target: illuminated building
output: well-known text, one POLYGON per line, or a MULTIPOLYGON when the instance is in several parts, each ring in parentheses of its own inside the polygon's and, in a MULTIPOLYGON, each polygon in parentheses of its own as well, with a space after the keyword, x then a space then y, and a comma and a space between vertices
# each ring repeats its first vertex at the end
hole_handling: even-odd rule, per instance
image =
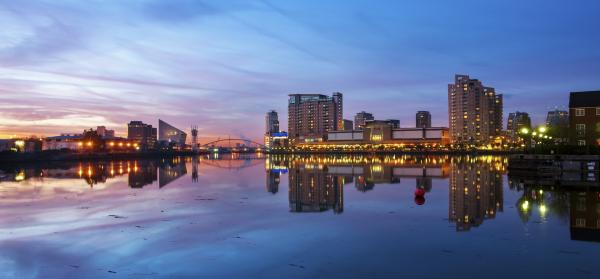
POLYGON ((265 127, 264 144, 266 148, 284 147, 288 145, 288 133, 280 131, 279 124, 278 115, 276 111, 272 110, 267 113, 265 117, 265 127))
POLYGON ((586 92, 571 92, 569 103, 569 136, 571 145, 588 146, 596 146, 600 144, 600 91, 588 91, 586 92))
POLYGON ((430 128, 431 126, 431 115, 429 111, 418 111, 416 114, 416 123, 415 127, 420 128, 430 128))
POLYGON ((524 128, 531 129, 531 120, 528 113, 516 111, 509 114, 507 122, 507 135, 513 140, 517 140, 519 131, 520 131, 524 128))
POLYGON ((322 141, 328 132, 335 131, 343 129, 343 97, 341 93, 334 93, 331 97, 320 94, 290 94, 288 105, 288 131, 290 140, 292 144, 308 142, 322 141))
POLYGON ((451 166, 449 188, 449 220, 456 223, 456 231, 467 231, 474 227, 478 227, 487 219, 494 219, 498 211, 503 211, 503 201, 502 172, 496 169, 493 163, 483 162, 476 159, 462 158, 466 161, 453 162, 451 166), (466 162, 468 160, 474 160, 476 161, 466 162))
POLYGON ((264 136, 264 144, 266 148, 268 148, 287 147, 289 145, 288 142, 288 134, 285 132, 280 132, 276 133, 272 133, 264 136))
POLYGON ((145 124, 141 121, 131 121, 128 125, 128 134, 127 138, 138 143, 141 149, 152 149, 155 147, 157 139, 157 129, 152 127, 152 125, 145 124))
POLYGON ((448 99, 449 127, 451 142, 455 144, 489 144, 497 137, 501 135, 502 128, 503 99, 501 94, 496 94, 494 88, 486 87, 477 79, 472 79, 467 75, 456 75, 454 84, 448 84, 448 99))
POLYGON ((174 145, 179 148, 184 148, 185 146, 187 134, 181 130, 180 130, 164 121, 159 118, 159 141, 169 143, 174 145))
POLYGON ((374 118, 373 114, 365 112, 366 111, 362 111, 358 113, 357 113, 354 118, 354 130, 362 130, 368 120, 369 121, 374 120, 374 118))
POLYGON ((58 136, 47 137, 43 139, 42 150, 77 150, 82 148, 81 140, 83 135, 81 134, 62 134, 58 136))
POLYGON ((448 128, 441 127, 425 128, 395 128, 386 121, 373 120, 375 121, 368 121, 362 130, 346 131, 329 132, 327 136, 327 141, 318 144, 326 145, 355 144, 399 144, 413 145, 418 144, 445 145, 449 144, 448 128))

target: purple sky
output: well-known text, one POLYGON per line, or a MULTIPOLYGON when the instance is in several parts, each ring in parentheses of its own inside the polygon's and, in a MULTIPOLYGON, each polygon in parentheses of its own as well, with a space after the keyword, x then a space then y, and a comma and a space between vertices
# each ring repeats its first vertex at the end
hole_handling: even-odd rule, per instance
POLYGON ((287 127, 287 95, 291 93, 345 93, 345 117, 351 119, 356 112, 364 110, 374 113, 377 118, 399 118, 403 127, 414 126, 414 113, 418 110, 432 111, 434 125, 447 127, 447 85, 456 73, 471 75, 505 95, 504 115, 516 110, 531 112, 535 123, 543 121, 546 111, 555 107, 566 108, 569 91, 600 90, 600 19, 597 15, 600 5, 597 1, 441 1, 222 1, 0 1, 0 138, 16 135, 51 135, 104 125, 125 136, 127 121, 138 119, 156 126, 159 118, 187 130, 191 124, 199 125, 201 139, 227 136, 259 139, 264 131, 264 113, 271 108, 279 111, 283 129, 287 127))

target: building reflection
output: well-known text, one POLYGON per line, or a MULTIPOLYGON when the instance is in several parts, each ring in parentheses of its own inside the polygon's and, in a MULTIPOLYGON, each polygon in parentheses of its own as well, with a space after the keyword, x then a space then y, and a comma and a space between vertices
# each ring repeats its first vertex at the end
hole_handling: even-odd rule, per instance
MULTIPOLYGON (((374 189, 377 184, 398 184, 402 180, 414 180, 417 189, 431 191, 432 179, 438 178, 443 179, 449 177, 449 158, 445 157, 429 158, 431 157, 393 156, 374 157, 362 156, 323 157, 311 156, 292 158, 289 162, 289 189, 290 209, 294 212, 318 212, 333 209, 335 213, 343 212, 344 185, 353 184, 358 191, 366 192, 374 189)), ((424 195, 414 202, 421 204, 425 203, 424 195)))
POLYGON ((303 164, 290 169, 289 174, 289 199, 290 211, 295 212, 320 212, 332 209, 334 213, 343 213, 343 188, 344 182, 343 177, 332 175, 327 173, 327 167, 320 165, 303 164))
MULTIPOLYGON (((61 179, 83 179, 87 185, 93 188, 96 185, 105 183, 110 179, 126 176, 128 186, 132 188, 140 188, 158 181, 161 188, 173 182, 187 173, 186 162, 181 158, 173 158, 159 161, 146 160, 126 161, 94 162, 63 162, 53 163, 51 167, 47 166, 37 166, 25 168, 14 168, 4 169, 0 171, 0 181, 19 181, 31 179, 42 179, 46 178, 61 179)), ((197 179, 197 164, 196 166, 196 181, 197 179)))
POLYGON ((132 188, 141 188, 152 183, 157 180, 157 170, 156 172, 157 167, 156 162, 152 161, 142 161, 138 162, 135 162, 134 167, 134 171, 129 172, 128 181, 128 185, 132 188))
POLYGON ((178 179, 183 176, 187 173, 187 169, 186 164, 184 159, 180 157, 176 157, 174 158, 166 159, 162 159, 159 164, 158 178, 159 182, 159 188, 162 188, 178 179))
POLYGON ((500 157, 494 158, 479 157, 471 158, 466 157, 464 158, 455 158, 452 162, 449 184, 449 221, 456 223, 456 231, 467 231, 474 227, 478 227, 487 219, 491 219, 495 218, 496 214, 503 211, 503 192, 502 175, 505 169, 504 164, 504 159, 500 157))
POLYGON ((600 242, 600 192, 595 188, 590 188, 585 182, 578 186, 570 182, 569 186, 552 185, 547 179, 538 177, 534 178, 517 175, 509 175, 509 186, 511 190, 522 192, 522 196, 518 200, 516 205, 519 216, 524 223, 528 223, 531 219, 538 218, 544 219, 549 218, 555 218, 562 219, 570 224, 570 240, 600 242))
POLYGON ((570 210, 570 235, 572 240, 589 241, 600 242, 600 192, 594 191, 595 192, 590 191, 586 192, 576 192, 570 194, 570 201, 571 205, 570 210))

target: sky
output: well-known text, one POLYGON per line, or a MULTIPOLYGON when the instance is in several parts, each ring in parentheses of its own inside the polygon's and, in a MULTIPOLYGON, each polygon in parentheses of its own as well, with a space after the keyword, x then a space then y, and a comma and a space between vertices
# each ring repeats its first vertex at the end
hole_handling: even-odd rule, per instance
POLYGON ((430 1, 352 1, 288 0, 235 1, 170 0, 160 1, 22 1, 0 0, 0 137, 74 133, 100 125, 116 130, 117 135, 126 136, 126 123, 137 119, 157 126, 159 118, 188 131, 191 125, 199 126, 200 141, 229 136, 259 140, 264 132, 264 114, 271 109, 278 110, 282 127, 287 130, 287 95, 294 93, 344 93, 344 117, 350 119, 361 110, 374 113, 377 119, 400 118, 402 127, 414 126, 415 111, 431 110, 434 126, 447 126, 447 84, 452 83, 455 74, 468 74, 504 95, 504 119, 513 111, 525 111, 531 114, 534 123, 542 123, 548 110, 566 108, 570 91, 600 90, 600 1, 511 1, 430 1))

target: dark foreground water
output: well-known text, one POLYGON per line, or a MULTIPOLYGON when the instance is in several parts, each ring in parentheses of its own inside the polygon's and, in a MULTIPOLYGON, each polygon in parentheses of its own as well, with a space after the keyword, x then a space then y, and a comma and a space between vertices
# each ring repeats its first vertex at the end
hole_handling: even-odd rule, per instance
POLYGON ((565 189, 530 185, 506 174, 507 160, 501 157, 417 157, 405 156, 373 157, 279 157, 257 158, 225 156, 221 158, 203 157, 155 161, 132 161, 81 163, 63 163, 46 166, 0 167, 0 278, 443 278, 600 278, 600 193, 598 189, 581 187, 565 189))

